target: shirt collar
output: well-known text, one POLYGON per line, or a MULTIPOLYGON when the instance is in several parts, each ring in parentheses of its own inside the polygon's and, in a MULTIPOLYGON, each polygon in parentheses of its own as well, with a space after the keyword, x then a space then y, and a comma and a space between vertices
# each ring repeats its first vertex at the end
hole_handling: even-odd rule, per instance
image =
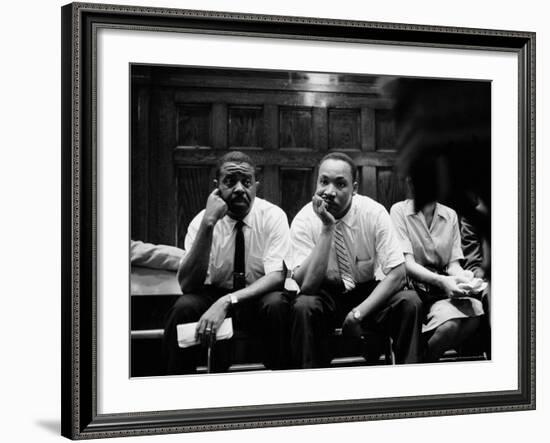
POLYGON ((443 209, 441 204, 437 203, 436 204, 434 214, 434 216, 437 215, 447 220, 448 218, 447 212, 442 210, 443 209))
POLYGON ((345 216, 338 220, 336 221, 342 223, 349 227, 349 228, 353 228, 353 223, 357 209, 355 201, 355 194, 352 198, 352 200, 351 207, 345 215, 345 216))
MULTIPOLYGON (((406 200, 406 206, 405 211, 406 215, 415 215, 418 213, 414 208, 414 201, 413 199, 410 199, 406 200)), ((446 211, 441 210, 443 209, 443 208, 441 204, 436 202, 435 208, 434 211, 434 217, 438 216, 444 218, 446 221, 448 218, 446 211)))

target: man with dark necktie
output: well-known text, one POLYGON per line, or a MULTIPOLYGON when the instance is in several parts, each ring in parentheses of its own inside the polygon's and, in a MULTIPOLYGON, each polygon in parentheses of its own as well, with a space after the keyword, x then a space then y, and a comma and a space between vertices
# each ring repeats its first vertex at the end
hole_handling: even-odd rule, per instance
MULTIPOLYGON (((208 197, 206 207, 190 223, 185 240, 186 255, 181 260, 177 275, 183 294, 169 311, 165 328, 164 348, 166 353, 168 374, 192 373, 196 368, 200 347, 196 346, 184 349, 178 348, 176 326, 180 324, 197 322, 196 336, 203 345, 214 342, 217 331, 225 318, 231 315, 235 329, 243 329, 260 336, 263 342, 264 364, 272 370, 286 367, 288 332, 289 303, 283 292, 285 269, 284 261, 289 251, 289 230, 286 215, 280 208, 256 196, 257 182, 255 176, 255 167, 249 156, 238 151, 231 151, 219 160, 215 183, 216 188, 208 197)), ((227 352, 221 352, 228 343, 219 342, 214 348, 214 371, 224 371, 231 362, 227 352)))
POLYGON ((419 361, 419 344, 422 316, 420 299, 414 291, 402 291, 405 277, 404 257, 388 212, 382 205, 365 196, 357 195, 356 167, 349 156, 335 152, 326 155, 320 162, 316 190, 311 201, 292 220, 290 266, 301 291, 291 306, 291 357, 293 366, 306 368, 327 366, 331 357, 323 339, 336 327, 341 327, 344 335, 360 338, 366 330, 379 331, 392 337, 397 363, 413 363, 419 361), (375 272, 379 266, 385 277, 380 281, 375 280, 375 272))

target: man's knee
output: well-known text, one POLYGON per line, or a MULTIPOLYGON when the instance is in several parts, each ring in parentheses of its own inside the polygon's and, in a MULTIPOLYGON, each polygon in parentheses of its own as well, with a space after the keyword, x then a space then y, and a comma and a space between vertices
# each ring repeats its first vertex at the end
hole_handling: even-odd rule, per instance
POLYGON ((307 319, 317 314, 322 314, 323 310, 322 304, 320 296, 314 295, 299 295, 295 300, 292 306, 292 313, 294 317, 299 318, 303 318, 307 319))
POLYGON ((195 321, 199 318, 202 313, 202 309, 197 302, 195 294, 186 294, 181 296, 176 300, 171 308, 168 313, 168 318, 176 321, 179 323, 183 323, 195 321))
POLYGON ((280 291, 275 291, 268 293, 261 297, 258 303, 260 312, 265 315, 269 316, 279 314, 285 314, 289 312, 290 306, 288 298, 284 292, 280 291))
POLYGON ((399 292, 395 296, 397 305, 402 313, 405 315, 416 315, 420 313, 422 308, 422 302, 415 290, 404 290, 399 292))

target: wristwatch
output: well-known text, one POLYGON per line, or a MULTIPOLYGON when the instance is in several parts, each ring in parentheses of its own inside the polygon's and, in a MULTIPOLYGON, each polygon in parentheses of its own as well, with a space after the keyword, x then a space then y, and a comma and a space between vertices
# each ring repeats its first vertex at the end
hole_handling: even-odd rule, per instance
POLYGON ((359 309, 355 308, 353 308, 352 311, 354 319, 359 320, 361 319, 361 315, 362 315, 359 309))

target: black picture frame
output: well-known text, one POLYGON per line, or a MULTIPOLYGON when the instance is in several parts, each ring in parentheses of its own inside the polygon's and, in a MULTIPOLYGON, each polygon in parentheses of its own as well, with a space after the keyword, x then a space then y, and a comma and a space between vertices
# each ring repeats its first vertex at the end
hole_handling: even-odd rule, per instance
POLYGON ((62 435, 72 439, 93 438, 323 423, 535 409, 535 33, 526 32, 351 21, 313 18, 275 16, 78 3, 72 3, 62 7, 62 98, 62 409, 62 435), (110 414, 97 414, 97 379, 96 356, 97 313, 96 230, 97 205, 96 120, 96 99, 94 63, 96 31, 100 27, 126 29, 169 30, 173 32, 193 31, 201 33, 382 44, 512 52, 517 54, 519 62, 518 85, 519 120, 518 169, 519 182, 518 321, 518 386, 516 390, 375 399, 345 400, 319 402, 110 414))

